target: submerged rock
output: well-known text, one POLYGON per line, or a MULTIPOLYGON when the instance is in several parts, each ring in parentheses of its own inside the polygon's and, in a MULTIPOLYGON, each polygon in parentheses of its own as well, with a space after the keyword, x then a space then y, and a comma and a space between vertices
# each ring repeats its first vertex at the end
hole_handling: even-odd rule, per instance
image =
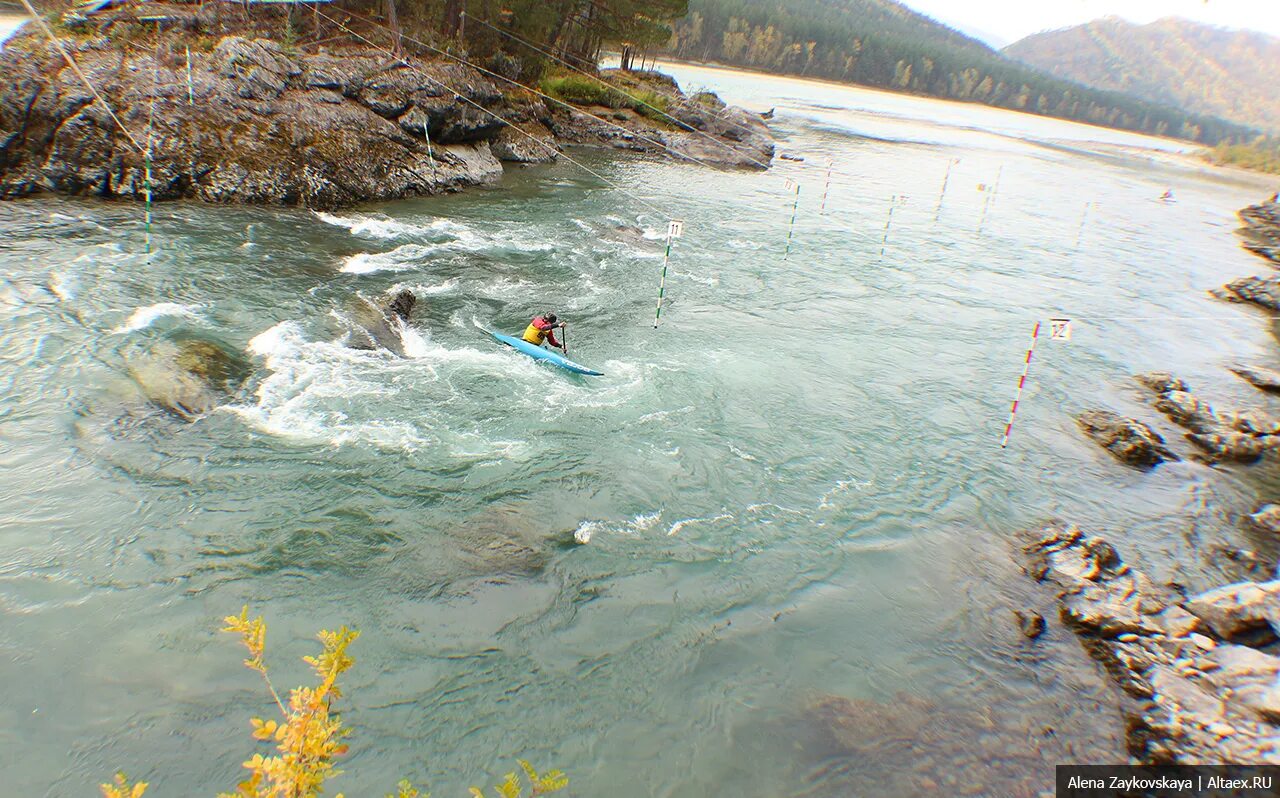
POLYGON ((1151 468, 1162 462, 1179 460, 1178 456, 1165 446, 1164 439, 1147 425, 1133 419, 1128 419, 1108 410, 1090 410, 1077 417, 1077 421, 1084 433, 1122 462, 1136 467, 1151 468))
POLYGON ((1029 639, 1035 639, 1041 636, 1046 628, 1046 623, 1044 617, 1037 612, 1030 610, 1025 611, 1019 610, 1014 613, 1022 634, 1029 639))
POLYGON ((1101 661, 1115 680, 1137 703, 1127 708, 1130 752, 1141 762, 1191 764, 1228 763, 1280 765, 1280 690, 1275 681, 1280 672, 1280 657, 1232 641, 1263 643, 1273 639, 1280 582, 1242 583, 1209 591, 1184 601, 1168 591, 1157 589, 1145 575, 1125 564, 1106 541, 1055 522, 1031 533, 1025 547, 1031 576, 1055 587, 1061 612, 1091 654, 1101 661))
POLYGON ((192 420, 206 414, 225 401, 239 386, 248 375, 248 365, 239 357, 230 353, 219 344, 203 339, 184 339, 176 341, 162 341, 143 354, 130 360, 129 373, 152 403, 186 420, 192 420))

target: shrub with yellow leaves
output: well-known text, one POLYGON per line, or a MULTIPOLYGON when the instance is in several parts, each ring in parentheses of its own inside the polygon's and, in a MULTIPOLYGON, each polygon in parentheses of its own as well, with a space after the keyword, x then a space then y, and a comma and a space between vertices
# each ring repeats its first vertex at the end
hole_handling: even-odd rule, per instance
MULTIPOLYGON (((323 793, 325 781, 342 773, 333 762, 349 750, 344 740, 351 732, 332 711, 332 702, 342 696, 337 679, 355 664, 347 649, 360 635, 344 626, 336 631, 322 631, 317 635, 322 647, 319 655, 303 657, 318 679, 317 686, 293 688, 286 706, 273 684, 265 661, 266 625, 262 617, 250 618, 247 605, 239 616, 226 616, 223 631, 237 634, 249 653, 243 664, 260 673, 281 715, 281 720, 250 718, 253 739, 276 744, 274 755, 255 754, 242 765, 250 774, 232 793, 221 793, 217 798, 316 798, 323 793)), ((569 781, 559 770, 540 775, 527 761, 517 759, 527 779, 530 798, 562 790, 569 781)), ((141 798, 149 785, 145 782, 131 783, 124 773, 117 773, 113 784, 101 784, 103 798, 141 798)), ((526 795, 522 781, 512 771, 495 789, 500 798, 521 798, 526 795)), ((430 798, 429 794, 422 793, 405 779, 385 798, 430 798)), ((486 798, 481 788, 470 787, 472 798, 486 798)))

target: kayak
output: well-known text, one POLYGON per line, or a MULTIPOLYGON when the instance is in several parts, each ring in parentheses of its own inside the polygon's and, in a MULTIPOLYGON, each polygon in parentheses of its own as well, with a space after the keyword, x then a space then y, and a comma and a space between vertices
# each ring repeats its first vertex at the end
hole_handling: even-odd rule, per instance
POLYGON ((537 360, 546 362, 571 372, 591 376, 603 376, 602 372, 594 370, 572 361, 562 355, 519 338, 498 333, 490 330, 486 330, 497 340, 537 360))

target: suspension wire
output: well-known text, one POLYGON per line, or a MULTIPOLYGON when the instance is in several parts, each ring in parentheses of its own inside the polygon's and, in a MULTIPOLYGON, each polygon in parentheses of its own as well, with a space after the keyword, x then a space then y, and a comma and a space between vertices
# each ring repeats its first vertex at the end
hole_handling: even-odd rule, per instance
POLYGON ((145 154, 143 148, 134 136, 123 124, 110 105, 87 78, 72 55, 65 48, 61 42, 54 34, 42 17, 31 4, 30 0, 19 0, 41 30, 56 47, 66 62, 80 79, 91 93, 103 106, 112 119, 129 140, 135 150, 140 154, 145 154))
POLYGON ((385 54, 393 60, 433 81, 463 101, 503 123, 540 146, 561 157, 600 180, 607 185, 666 218, 671 218, 663 208, 639 196, 558 150, 554 146, 518 127, 495 112, 468 98, 455 89, 411 64, 405 59, 350 28, 338 20, 316 9, 318 14, 333 23, 346 32, 385 54))
MULTIPOLYGON (((484 20, 476 19, 481 24, 530 48, 557 61, 575 72, 625 96, 639 104, 672 119, 689 132, 695 133, 740 156, 764 168, 769 168, 769 164, 760 161, 741 151, 737 148, 705 132, 672 117, 669 113, 653 106, 621 88, 609 83, 601 78, 577 67, 568 61, 512 33, 503 30, 484 20)), ((725 112, 712 112, 711 117, 718 119, 723 119, 725 112)), ((672 98, 677 96, 654 91, 662 96, 672 98)))
MULTIPOLYGON (((613 128, 635 136, 677 156, 709 168, 714 167, 710 163, 681 152, 658 140, 598 116, 559 99, 458 56, 402 33, 401 38, 426 48, 478 71, 504 81, 578 113, 582 114, 613 128)), ((391 31, 369 18, 349 10, 348 15, 360 18, 368 24, 391 31)))

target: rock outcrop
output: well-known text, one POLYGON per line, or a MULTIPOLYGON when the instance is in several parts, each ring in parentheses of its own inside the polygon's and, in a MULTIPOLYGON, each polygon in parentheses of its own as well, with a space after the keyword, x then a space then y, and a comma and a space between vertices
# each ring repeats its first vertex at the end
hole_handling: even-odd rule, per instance
POLYGON ((1213 764, 1280 764, 1280 659, 1255 647, 1275 639, 1275 625, 1280 622, 1280 582, 1233 584, 1183 600, 1173 590, 1158 587, 1142 573, 1124 564, 1114 548, 1102 538, 1087 536, 1075 527, 1052 523, 1032 533, 1025 547, 1031 577, 1056 589, 1062 620, 1078 635, 1088 651, 1103 664, 1122 689, 1133 699, 1127 731, 1131 753, 1144 763, 1213 764))
POLYGON ((1280 203, 1274 199, 1243 209, 1237 214, 1245 224, 1240 233, 1244 239, 1244 247, 1280 266, 1280 203))
POLYGON ((1212 462, 1256 462, 1268 451, 1280 448, 1280 420, 1256 410, 1247 410, 1230 413, 1218 413, 1211 405, 1195 396, 1184 382, 1165 372, 1153 372, 1135 376, 1137 381, 1155 392, 1157 396, 1154 407, 1176 423, 1190 431, 1185 437, 1203 452, 1203 459, 1212 462))
MULTIPOLYGON (((1246 225, 1238 231, 1243 240, 1243 246, 1250 251, 1269 260, 1273 266, 1280 267, 1280 204, 1274 198, 1269 201, 1245 208, 1237 214, 1246 225)), ((1251 276, 1237 279, 1211 292, 1217 297, 1228 301, 1253 303, 1271 311, 1280 310, 1280 277, 1264 276, 1251 276)))
POLYGON ((1280 310, 1280 278, 1267 276, 1249 276, 1232 281, 1212 292, 1218 298, 1233 302, 1252 303, 1271 311, 1280 310))
POLYGON ((1179 459, 1165 444, 1161 436, 1144 423, 1123 417, 1111 411, 1103 410, 1090 410, 1079 415, 1076 420, 1084 433, 1122 462, 1140 468, 1151 468, 1165 461, 1175 461, 1179 459))
POLYGON ((732 108, 704 114, 690 100, 675 101, 669 118, 652 120, 633 113, 611 127, 460 64, 414 57, 394 58, 349 36, 319 52, 306 52, 226 23, 225 17, 246 12, 232 4, 207 4, 194 13, 190 7, 148 3, 149 14, 166 14, 171 26, 155 47, 129 47, 130 37, 156 37, 155 29, 124 11, 85 35, 61 40, 107 104, 96 98, 50 44, 33 28, 7 43, 0 56, 0 197, 13 198, 45 190, 74 195, 142 198, 149 177, 153 199, 194 198, 214 202, 298 204, 320 209, 454 190, 495 180, 502 172, 501 160, 525 163, 554 160, 564 143, 600 144, 735 165, 769 161, 773 144, 761 120, 732 108))

